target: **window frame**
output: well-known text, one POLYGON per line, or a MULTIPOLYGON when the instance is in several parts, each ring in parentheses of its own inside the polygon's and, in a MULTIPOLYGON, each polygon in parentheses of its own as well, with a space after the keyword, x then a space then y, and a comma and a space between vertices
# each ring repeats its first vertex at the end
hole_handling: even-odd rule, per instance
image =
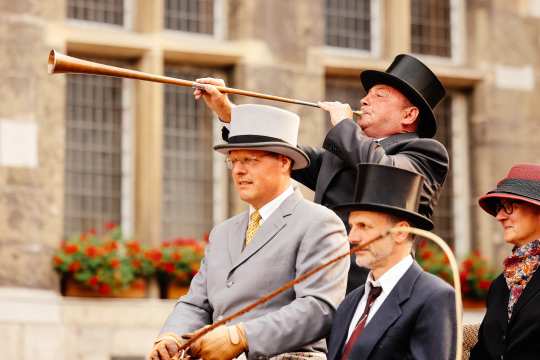
POLYGON ((102 22, 91 20, 87 20, 71 18, 67 16, 67 4, 69 0, 66 0, 66 17, 65 19, 66 23, 71 24, 75 26, 96 28, 94 27, 102 28, 106 28, 118 30, 124 30, 133 31, 135 18, 134 20, 135 7, 134 0, 123 0, 124 4, 124 8, 123 25, 114 24, 102 22))
MULTIPOLYGON (((382 26, 383 2, 379 0, 370 0, 371 20, 370 19, 371 39, 371 49, 368 50, 364 49, 357 49, 340 47, 328 45, 326 43, 326 26, 325 29, 325 36, 324 52, 330 56, 343 56, 366 57, 378 57, 381 55, 382 41, 382 26)), ((326 17, 326 10, 325 12, 325 19, 326 17)))
MULTIPOLYGON (((165 18, 166 8, 163 9, 163 32, 170 36, 178 36, 183 37, 187 36, 191 38, 198 38, 202 40, 207 40, 211 39, 216 40, 226 40, 227 36, 228 36, 227 31, 227 4, 226 0, 214 0, 214 22, 213 26, 214 32, 211 34, 193 32, 178 30, 170 29, 165 27, 165 18)), ((165 8, 165 0, 163 4, 165 8)))
MULTIPOLYGON (((464 63, 465 55, 465 38, 466 16, 464 0, 450 0, 450 48, 451 56, 449 57, 440 56, 416 53, 411 50, 411 54, 418 58, 422 61, 428 63, 444 65, 461 65, 464 63)), ((411 32, 411 24, 409 27, 409 32, 411 32)))

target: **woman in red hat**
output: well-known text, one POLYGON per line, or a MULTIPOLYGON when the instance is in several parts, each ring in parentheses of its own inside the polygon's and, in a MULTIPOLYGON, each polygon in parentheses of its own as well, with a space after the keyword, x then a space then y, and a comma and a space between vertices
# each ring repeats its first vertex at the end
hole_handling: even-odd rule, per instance
POLYGON ((496 189, 479 198, 479 205, 487 212, 496 218, 501 224, 505 241, 513 246, 512 254, 505 259, 503 272, 493 283, 489 291, 487 301, 487 311, 479 331, 479 341, 471 352, 470 360, 489 359, 516 359, 523 360, 540 358, 540 271, 537 271, 540 264, 540 165, 520 164, 511 168, 507 176, 497 184, 496 189))

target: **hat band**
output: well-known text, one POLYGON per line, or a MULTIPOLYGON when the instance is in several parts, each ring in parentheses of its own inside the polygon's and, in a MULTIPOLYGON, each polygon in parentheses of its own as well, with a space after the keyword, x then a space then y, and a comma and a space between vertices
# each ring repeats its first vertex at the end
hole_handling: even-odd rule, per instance
POLYGON ((285 144, 286 142, 283 140, 278 138, 260 135, 237 135, 228 138, 228 143, 231 144, 253 143, 266 142, 280 142, 285 144))
POLYGON ((527 180, 521 179, 504 179, 497 184, 497 189, 493 192, 501 192, 508 193, 525 196, 533 199, 540 200, 540 181, 527 180))

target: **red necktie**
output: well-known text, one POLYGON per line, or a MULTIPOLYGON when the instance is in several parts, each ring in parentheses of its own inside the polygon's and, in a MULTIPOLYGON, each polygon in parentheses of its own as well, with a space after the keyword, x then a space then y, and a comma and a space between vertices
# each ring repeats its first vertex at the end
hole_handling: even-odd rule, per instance
POLYGON ((356 327, 348 341, 345 346, 342 355, 341 360, 347 360, 352 350, 353 346, 362 332, 365 326, 368 316, 370 310, 376 298, 380 295, 382 291, 382 287, 371 286, 366 305, 363 313, 356 327))

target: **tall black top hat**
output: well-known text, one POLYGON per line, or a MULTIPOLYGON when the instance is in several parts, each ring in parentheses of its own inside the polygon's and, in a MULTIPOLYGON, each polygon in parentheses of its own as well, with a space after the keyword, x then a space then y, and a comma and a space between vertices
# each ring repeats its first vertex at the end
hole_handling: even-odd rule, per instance
POLYGON ((393 215, 397 217, 411 222, 412 225, 422 229, 431 230, 434 224, 427 218, 418 213, 420 195, 424 178, 419 174, 409 171, 389 166, 374 164, 361 164, 357 166, 357 175, 353 202, 340 205, 332 209, 336 212, 343 218, 342 215, 348 215, 351 211, 360 210, 376 211, 393 215))
POLYGON ((437 126, 433 110, 438 103, 443 99, 446 93, 445 89, 437 77, 428 67, 415 57, 404 54, 399 54, 394 60, 387 70, 384 72, 373 70, 366 70, 361 73, 361 80, 365 90, 367 91, 376 84, 383 84, 391 86, 397 89, 407 97, 412 104, 418 107, 420 111, 419 120, 417 131, 420 137, 432 137, 436 134, 437 126))

